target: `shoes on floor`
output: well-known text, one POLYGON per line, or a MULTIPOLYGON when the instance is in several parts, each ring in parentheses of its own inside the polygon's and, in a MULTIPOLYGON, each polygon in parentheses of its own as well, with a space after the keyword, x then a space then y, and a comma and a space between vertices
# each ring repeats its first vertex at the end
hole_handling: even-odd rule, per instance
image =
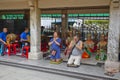
POLYGON ((72 67, 76 68, 81 67, 79 65, 69 64, 67 64, 67 67, 72 67))
POLYGON ((113 73, 107 72, 103 74, 105 74, 105 75, 113 77, 115 75, 113 73))
POLYGON ((60 60, 56 62, 57 61, 52 61, 51 59, 50 63, 53 64, 61 64, 63 61, 63 59, 60 60))

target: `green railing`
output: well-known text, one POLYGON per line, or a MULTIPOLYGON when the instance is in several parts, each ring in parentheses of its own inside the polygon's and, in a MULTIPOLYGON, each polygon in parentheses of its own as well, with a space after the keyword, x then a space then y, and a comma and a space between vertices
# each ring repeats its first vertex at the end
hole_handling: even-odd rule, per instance
POLYGON ((0 14, 0 19, 24 19, 24 14, 2 14, 1 16, 0 14))

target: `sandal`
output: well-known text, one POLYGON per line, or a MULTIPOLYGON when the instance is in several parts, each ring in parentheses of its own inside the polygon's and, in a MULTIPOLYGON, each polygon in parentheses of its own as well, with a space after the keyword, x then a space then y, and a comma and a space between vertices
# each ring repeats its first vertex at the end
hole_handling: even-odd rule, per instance
POLYGON ((103 74, 105 74, 105 75, 113 77, 115 75, 113 73, 109 72, 103 74))

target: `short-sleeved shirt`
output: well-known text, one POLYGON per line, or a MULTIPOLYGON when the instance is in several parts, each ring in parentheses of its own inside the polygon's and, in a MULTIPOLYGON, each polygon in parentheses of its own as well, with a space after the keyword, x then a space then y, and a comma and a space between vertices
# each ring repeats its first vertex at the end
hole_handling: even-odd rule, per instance
POLYGON ((27 40, 27 37, 28 33, 24 32, 22 34, 21 32, 20 38, 26 40, 27 40))
MULTIPOLYGON (((72 55, 75 56, 83 55, 82 54, 82 50, 79 49, 75 47, 74 48, 72 52, 72 55)), ((79 45, 83 42, 81 41, 79 41, 76 45, 80 46, 79 45)))
MULTIPOLYGON (((56 51, 60 49, 60 46, 58 45, 54 42, 53 43, 51 46, 51 49, 56 50, 56 51)), ((61 39, 59 37, 56 41, 59 43, 61 43, 61 39)), ((52 42, 54 39, 53 38, 49 41, 52 42)))
POLYGON ((30 36, 30 32, 29 33, 28 31, 27 36, 30 36))
POLYGON ((0 39, 1 39, 6 42, 6 38, 7 34, 8 33, 2 32, 0 34, 0 39))

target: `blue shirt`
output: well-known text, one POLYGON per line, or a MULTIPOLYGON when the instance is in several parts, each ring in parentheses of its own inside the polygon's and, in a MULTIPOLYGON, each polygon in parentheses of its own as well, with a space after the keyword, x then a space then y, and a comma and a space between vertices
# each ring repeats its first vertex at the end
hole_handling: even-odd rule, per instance
POLYGON ((26 34, 30 36, 30 32, 29 32, 26 34))
POLYGON ((1 39, 6 42, 6 38, 7 34, 8 33, 2 32, 0 34, 0 39, 1 39))
POLYGON ((27 37, 28 33, 24 32, 22 34, 21 32, 20 38, 24 40, 27 40, 27 37))
MULTIPOLYGON (((60 50, 60 46, 58 45, 54 42, 53 43, 51 46, 51 50, 56 50, 56 51, 60 50)), ((59 37, 56 41, 59 43, 61 43, 61 39, 59 37)), ((51 43, 53 41, 53 37, 50 41, 51 43)))

